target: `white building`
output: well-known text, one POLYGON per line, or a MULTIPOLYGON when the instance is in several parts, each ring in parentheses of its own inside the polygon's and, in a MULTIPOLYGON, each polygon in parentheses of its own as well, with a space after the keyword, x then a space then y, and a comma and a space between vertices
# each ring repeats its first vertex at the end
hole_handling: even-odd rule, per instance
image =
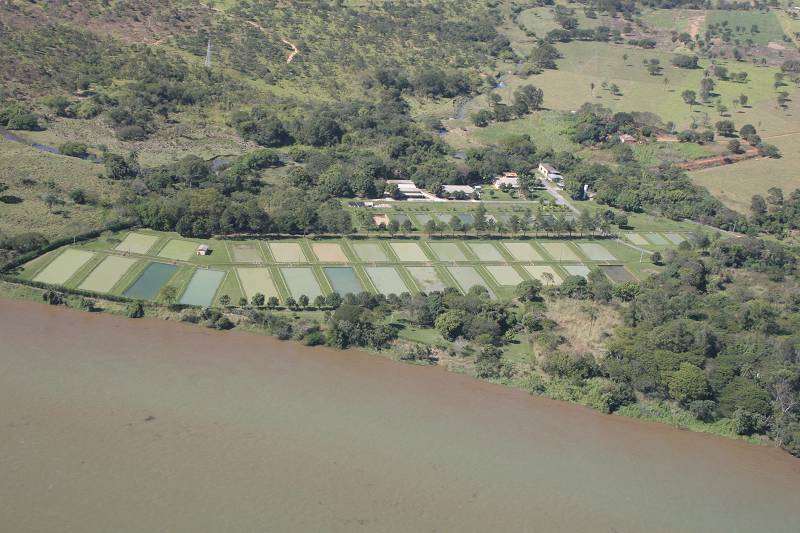
POLYGON ((541 174, 547 179, 560 185, 564 185, 563 184, 564 177, 552 166, 548 164, 544 163, 540 163, 538 169, 541 174))
POLYGON ((400 193, 404 196, 408 198, 424 198, 425 196, 424 192, 417 187, 412 180, 387 180, 387 184, 392 185, 396 185, 400 193))
POLYGON ((443 185, 443 193, 448 195, 460 192, 466 194, 464 195, 471 196, 475 192, 475 188, 471 186, 465 185, 443 185))
POLYGON ((513 188, 519 188, 519 179, 517 173, 513 172, 504 172, 503 175, 496 177, 492 185, 497 189, 506 186, 513 188))

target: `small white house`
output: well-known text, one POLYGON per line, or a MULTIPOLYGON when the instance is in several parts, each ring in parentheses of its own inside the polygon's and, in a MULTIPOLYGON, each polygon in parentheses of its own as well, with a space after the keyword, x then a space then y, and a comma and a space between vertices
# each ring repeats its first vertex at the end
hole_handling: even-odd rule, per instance
POLYGON ((544 163, 540 163, 538 169, 541 174, 547 179, 558 184, 563 184, 563 176, 552 166, 548 164, 544 163))
POLYGON ((387 184, 396 185, 400 193, 404 196, 408 198, 424 198, 424 192, 418 188, 412 180, 387 180, 387 184))
POLYGON ((210 250, 208 246, 204 244, 197 246, 196 253, 196 255, 201 256, 205 256, 210 254, 210 250))

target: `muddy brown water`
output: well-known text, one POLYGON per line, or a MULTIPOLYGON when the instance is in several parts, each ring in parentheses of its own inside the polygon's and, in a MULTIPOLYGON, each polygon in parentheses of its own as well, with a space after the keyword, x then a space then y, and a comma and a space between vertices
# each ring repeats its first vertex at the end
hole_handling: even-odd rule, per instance
POLYGON ((243 332, 216 332, 183 324, 88 314, 35 303, 0 301, 0 530, 17 532, 198 531, 798 531, 800 527, 800 461, 779 450, 597 413, 578 406, 546 400, 437 369, 411 366, 354 351, 341 352, 301 346, 243 332))

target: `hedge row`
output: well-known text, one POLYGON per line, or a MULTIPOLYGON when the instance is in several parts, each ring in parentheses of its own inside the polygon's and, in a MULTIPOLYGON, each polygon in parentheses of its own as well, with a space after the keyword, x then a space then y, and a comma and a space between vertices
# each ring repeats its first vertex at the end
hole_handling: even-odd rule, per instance
POLYGON ((74 243, 81 242, 97 238, 105 231, 119 231, 132 228, 137 224, 130 222, 118 222, 120 223, 111 224, 99 229, 96 229, 77 236, 59 239, 37 249, 18 256, 0 267, 0 273, 6 273, 46 253, 66 245, 74 243))

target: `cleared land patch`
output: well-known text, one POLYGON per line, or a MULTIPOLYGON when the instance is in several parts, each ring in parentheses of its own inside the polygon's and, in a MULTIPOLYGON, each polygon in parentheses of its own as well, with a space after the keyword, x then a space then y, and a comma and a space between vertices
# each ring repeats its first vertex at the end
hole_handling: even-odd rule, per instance
POLYGON ((479 259, 481 261, 489 262, 500 261, 505 261, 502 255, 496 247, 491 243, 468 243, 468 246, 479 259))
POLYGON ((236 269, 237 274, 241 282, 242 288, 248 301, 252 300, 253 296, 258 293, 262 294, 266 298, 273 297, 280 297, 274 283, 270 270, 267 268, 252 268, 242 267, 236 269))
POLYGON ((364 291, 363 287, 355 272, 354 267, 324 267, 323 269, 332 286, 333 290, 341 295, 344 295, 349 293, 358 294, 364 291))
POLYGON ((274 242, 269 244, 270 251, 277 262, 286 263, 305 263, 307 260, 299 243, 293 242, 274 242))
POLYGON ((588 258, 593 261, 615 261, 618 259, 602 245, 595 243, 578 243, 577 245, 588 258))
POLYGON ((434 267, 426 266, 411 266, 406 268, 419 286, 421 291, 427 293, 438 291, 442 291, 447 287, 440 278, 434 267))
POLYGON ((100 264, 96 266, 79 287, 79 289, 103 293, 109 293, 114 286, 137 261, 136 259, 111 255, 105 258, 100 264))
POLYGON ((581 264, 577 265, 564 265, 564 269, 571 275, 576 276, 580 276, 585 278, 589 275, 590 270, 586 265, 581 264))
POLYGON ((360 259, 366 262, 384 262, 388 261, 386 254, 380 244, 372 242, 363 243, 362 242, 351 243, 353 248, 360 259))
POLYGON ((497 283, 504 286, 515 286, 522 282, 523 280, 519 274, 512 266, 506 265, 490 265, 486 267, 487 271, 491 274, 497 283))
POLYGON ((569 247, 567 243, 561 242, 544 242, 540 244, 548 254, 556 261, 580 261, 580 259, 573 250, 569 247))
POLYGON ((213 301, 214 296, 220 284, 226 275, 225 271, 209 269, 199 268, 194 273, 189 283, 180 300, 180 303, 186 305, 209 306, 213 301))
POLYGON ((177 269, 174 265, 156 262, 151 262, 146 268, 135 282, 125 291, 124 295, 130 298, 146 300, 153 300, 164 284, 170 279, 177 269))
POLYGON ((146 254, 159 239, 160 237, 155 235, 151 235, 133 232, 128 234, 115 248, 117 251, 138 254, 146 254))
POLYGON ((424 262, 429 260, 420 246, 414 242, 391 242, 390 245, 393 251, 402 262, 424 262))
POLYGON ((525 265, 524 268, 531 276, 546 285, 558 285, 562 283, 562 278, 551 266, 545 265, 525 265))
POLYGON ((234 262, 249 263, 260 263, 264 261, 255 243, 238 243, 231 245, 231 248, 234 262))
POLYGON ((95 253, 69 248, 67 248, 46 267, 34 277, 34 281, 52 284, 63 284, 85 264, 94 257, 95 253))
POLYGON ((523 261, 543 261, 541 255, 534 249, 532 244, 527 242, 504 242, 503 245, 516 260, 523 261))
POLYGON ((157 256, 177 260, 188 260, 194 255, 195 255, 198 244, 196 242, 177 239, 171 239, 159 252, 157 256))
POLYGON ((429 242, 430 247, 438 258, 442 261, 466 261, 467 259, 456 243, 450 242, 429 242))
POLYGON ((305 295, 312 299, 323 293, 320 286, 311 268, 307 267, 282 267, 281 271, 288 288, 292 296, 296 299, 301 295, 305 295))
POLYGON ((668 245, 669 243, 664 237, 657 233, 648 233, 644 235, 652 244, 659 245, 668 245))
POLYGON ((630 242, 636 245, 642 246, 646 246, 650 244, 644 237, 637 233, 629 233, 625 236, 630 242))
POLYGON ((601 269, 612 282, 617 283, 624 283, 628 281, 634 281, 635 279, 625 267, 620 265, 614 265, 612 266, 600 266, 601 269))
POLYGON ((405 283, 397 271, 395 267, 366 267, 365 270, 378 291, 383 294, 401 294, 405 292, 410 292, 405 283))
POLYGON ((337 243, 313 243, 312 248, 315 255, 316 255, 320 262, 327 262, 342 263, 349 262, 341 246, 337 243))
POLYGON ((476 269, 471 266, 447 266, 448 270, 453 277, 465 293, 474 286, 480 286, 484 287, 488 290, 490 295, 494 296, 494 294, 490 287, 476 269))

